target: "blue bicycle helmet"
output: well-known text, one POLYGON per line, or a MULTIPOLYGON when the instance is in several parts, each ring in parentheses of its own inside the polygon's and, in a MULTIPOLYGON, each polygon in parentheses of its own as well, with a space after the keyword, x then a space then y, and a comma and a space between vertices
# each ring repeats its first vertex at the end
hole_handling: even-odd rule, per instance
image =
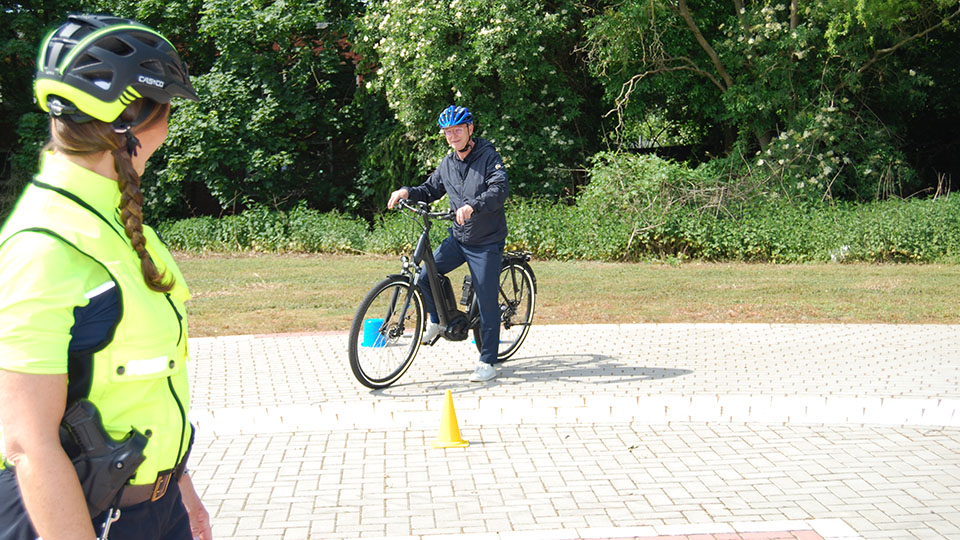
POLYGON ((441 129, 463 124, 473 124, 473 116, 469 110, 465 107, 461 106, 450 105, 439 115, 438 123, 441 129))

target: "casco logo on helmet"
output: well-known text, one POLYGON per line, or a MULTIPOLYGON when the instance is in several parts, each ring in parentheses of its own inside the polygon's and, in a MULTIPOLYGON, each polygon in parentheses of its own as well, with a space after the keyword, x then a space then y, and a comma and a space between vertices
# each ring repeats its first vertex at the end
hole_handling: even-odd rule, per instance
POLYGON ((159 88, 163 88, 165 84, 163 81, 142 75, 138 75, 138 82, 158 87, 159 88))

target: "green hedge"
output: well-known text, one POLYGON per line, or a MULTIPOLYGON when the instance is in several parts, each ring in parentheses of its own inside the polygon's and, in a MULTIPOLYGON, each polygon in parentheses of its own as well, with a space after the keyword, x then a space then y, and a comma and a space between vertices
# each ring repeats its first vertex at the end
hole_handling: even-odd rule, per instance
MULTIPOLYGON (((960 262, 960 194, 931 200, 893 200, 865 204, 801 205, 778 202, 759 203, 742 210, 737 216, 701 212, 688 206, 675 205, 648 223, 612 210, 602 211, 588 204, 570 206, 537 199, 513 199, 508 203, 509 249, 529 249, 540 259, 623 260, 627 261, 681 259, 790 263, 838 260, 876 262, 960 262)), ((272 212, 260 206, 236 216, 221 218, 195 218, 162 224, 158 229, 171 249, 192 251, 357 252, 396 254, 410 251, 419 231, 410 219, 397 212, 387 212, 372 225, 354 217, 334 212, 322 214, 301 205, 290 212, 272 212)), ((438 222, 431 234, 435 247, 446 235, 447 223, 438 222)))

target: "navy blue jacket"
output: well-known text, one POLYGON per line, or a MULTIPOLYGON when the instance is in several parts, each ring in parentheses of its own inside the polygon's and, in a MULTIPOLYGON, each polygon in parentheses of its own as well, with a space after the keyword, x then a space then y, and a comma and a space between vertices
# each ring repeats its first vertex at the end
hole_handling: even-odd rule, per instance
POLYGON ((507 235, 507 227, 504 204, 509 194, 509 182, 502 159, 492 144, 483 139, 474 138, 475 146, 463 161, 453 152, 444 157, 440 164, 424 183, 416 187, 407 187, 410 200, 431 202, 441 198, 445 193, 449 195, 451 209, 455 211, 468 203, 474 210, 471 218, 462 225, 453 223, 451 234, 459 242, 469 245, 482 245, 503 241, 507 235))

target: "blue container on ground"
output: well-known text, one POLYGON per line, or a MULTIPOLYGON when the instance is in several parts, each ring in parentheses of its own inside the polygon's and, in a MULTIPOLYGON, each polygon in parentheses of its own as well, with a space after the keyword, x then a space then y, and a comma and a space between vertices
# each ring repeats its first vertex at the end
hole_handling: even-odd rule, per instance
POLYGON ((384 324, 384 319, 377 318, 375 319, 367 319, 364 321, 362 347, 372 347, 376 348, 385 346, 387 338, 379 333, 380 327, 384 324))

